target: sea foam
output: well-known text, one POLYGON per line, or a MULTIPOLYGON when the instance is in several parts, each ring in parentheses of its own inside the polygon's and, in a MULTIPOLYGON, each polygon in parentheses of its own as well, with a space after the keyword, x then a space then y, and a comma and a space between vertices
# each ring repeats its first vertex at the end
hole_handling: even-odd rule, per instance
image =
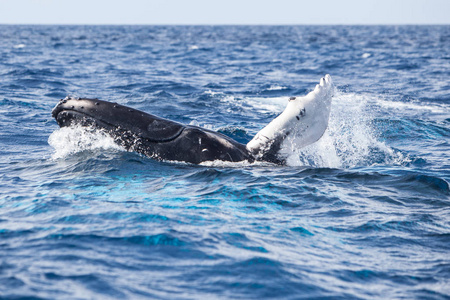
POLYGON ((53 147, 55 151, 52 155, 52 159, 57 159, 64 158, 75 153, 88 150, 105 149, 126 150, 114 142, 113 138, 103 131, 88 127, 76 126, 72 126, 70 127, 65 127, 55 130, 49 137, 48 141, 49 145, 53 147))

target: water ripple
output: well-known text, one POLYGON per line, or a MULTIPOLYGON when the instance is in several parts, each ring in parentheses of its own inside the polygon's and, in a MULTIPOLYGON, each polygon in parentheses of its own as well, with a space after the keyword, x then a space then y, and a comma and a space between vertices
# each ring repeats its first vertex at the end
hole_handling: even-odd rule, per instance
POLYGON ((370 299, 444 299, 448 298, 450 169, 448 153, 450 130, 448 92, 450 26, 59 26, 0 26, 0 235, 0 299, 110 298, 195 299, 199 298, 370 299), (57 101, 68 95, 93 97, 116 102, 180 122, 216 130, 245 144, 285 108, 289 96, 307 94, 325 73, 331 73, 337 86, 327 132, 317 144, 298 150, 294 141, 289 152, 289 167, 269 164, 209 162, 201 165, 155 161, 123 149, 102 133, 81 128, 58 129, 50 113, 57 101))

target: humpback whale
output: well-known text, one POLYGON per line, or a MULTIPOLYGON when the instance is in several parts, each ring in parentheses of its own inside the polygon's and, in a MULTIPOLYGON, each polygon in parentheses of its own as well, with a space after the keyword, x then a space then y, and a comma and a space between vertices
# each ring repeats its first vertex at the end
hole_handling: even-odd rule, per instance
POLYGON ((313 91, 302 97, 290 97, 284 111, 260 131, 255 136, 246 146, 221 133, 195 126, 186 125, 156 116, 119 104, 92 98, 67 97, 59 102, 52 111, 52 115, 60 127, 76 125, 90 126, 106 132, 113 138, 115 142, 129 151, 134 151, 158 160, 180 161, 197 164, 202 162, 218 160, 234 162, 243 161, 265 161, 284 165, 285 160, 280 152, 283 145, 294 138, 296 142, 295 147, 300 148, 315 142, 321 137, 327 128, 334 88, 330 75, 321 78, 313 91))

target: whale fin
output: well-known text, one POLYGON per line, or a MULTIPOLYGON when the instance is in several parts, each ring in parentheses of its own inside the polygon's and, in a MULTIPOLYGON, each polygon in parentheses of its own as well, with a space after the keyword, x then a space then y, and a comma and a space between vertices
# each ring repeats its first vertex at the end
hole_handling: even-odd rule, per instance
POLYGON ((246 146, 248 150, 255 156, 257 160, 272 161, 278 163, 284 159, 280 155, 280 149, 289 139, 296 148, 302 148, 315 142, 321 138, 327 128, 330 111, 331 101, 334 90, 334 86, 330 75, 326 75, 325 77, 321 78, 320 83, 316 85, 315 89, 303 97, 291 97, 285 109, 281 114, 255 135, 255 136, 246 146))

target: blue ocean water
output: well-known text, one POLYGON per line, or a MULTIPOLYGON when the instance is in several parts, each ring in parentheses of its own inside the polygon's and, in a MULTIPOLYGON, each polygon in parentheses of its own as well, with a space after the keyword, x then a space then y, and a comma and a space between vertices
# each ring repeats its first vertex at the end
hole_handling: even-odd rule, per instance
POLYGON ((0 36, 0 298, 5 299, 272 299, 450 299, 450 26, 1 26, 0 36), (58 100, 68 95, 92 97, 116 102, 183 123, 193 124, 220 131, 244 143, 282 111, 290 96, 307 94, 327 72, 336 84, 329 127, 320 142, 303 149, 290 148, 289 165, 210 162, 202 165, 157 161, 120 149, 107 136, 81 128, 59 129, 50 112, 58 100))

